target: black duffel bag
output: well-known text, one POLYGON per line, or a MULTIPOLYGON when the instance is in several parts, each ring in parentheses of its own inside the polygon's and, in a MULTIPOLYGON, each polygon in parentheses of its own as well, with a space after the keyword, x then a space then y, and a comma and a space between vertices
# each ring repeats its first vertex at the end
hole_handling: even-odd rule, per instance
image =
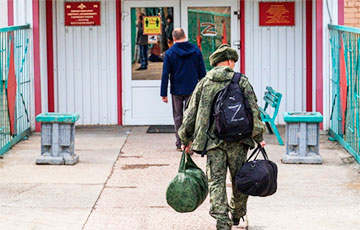
POLYGON ((275 193, 277 189, 277 172, 278 172, 276 164, 268 159, 265 149, 258 145, 258 146, 239 170, 236 175, 235 182, 237 190, 245 194, 253 196, 259 196, 263 197, 271 195, 275 193), (265 160, 256 160, 260 152, 261 152, 265 160), (249 160, 255 155, 254 161, 249 160))

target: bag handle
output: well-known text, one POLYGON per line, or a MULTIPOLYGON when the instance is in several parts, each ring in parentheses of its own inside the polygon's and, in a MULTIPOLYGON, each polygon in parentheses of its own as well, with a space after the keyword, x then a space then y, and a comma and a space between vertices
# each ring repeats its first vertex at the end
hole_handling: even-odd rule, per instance
POLYGON ((260 146, 260 150, 265 160, 269 161, 268 155, 267 154, 265 150, 266 149, 260 146))
POLYGON ((185 172, 185 162, 186 164, 185 159, 185 151, 183 151, 182 154, 180 163, 179 167, 178 172, 181 173, 185 172))
POLYGON ((185 152, 185 149, 182 153, 182 155, 179 168, 178 172, 180 173, 184 173, 186 169, 193 168, 199 168, 194 162, 191 157, 191 155, 185 152))
POLYGON ((252 157, 256 154, 257 154, 254 159, 256 159, 260 151, 259 150, 260 146, 259 144, 248 158, 246 161, 247 162, 249 162, 252 157))
POLYGON ((264 159, 268 161, 269 159, 265 150, 259 143, 258 146, 256 148, 249 157, 246 161, 247 162, 249 162, 251 158, 255 155, 256 155, 254 159, 255 160, 256 160, 260 152, 262 153, 264 159))

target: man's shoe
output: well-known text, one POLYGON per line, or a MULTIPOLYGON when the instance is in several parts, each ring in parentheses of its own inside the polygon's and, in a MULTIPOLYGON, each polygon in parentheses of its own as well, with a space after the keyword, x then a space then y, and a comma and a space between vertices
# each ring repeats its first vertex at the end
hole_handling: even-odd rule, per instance
POLYGON ((148 68, 144 67, 140 67, 135 70, 137 71, 142 70, 146 70, 148 68))
POLYGON ((176 150, 180 152, 182 151, 181 147, 176 147, 176 150))

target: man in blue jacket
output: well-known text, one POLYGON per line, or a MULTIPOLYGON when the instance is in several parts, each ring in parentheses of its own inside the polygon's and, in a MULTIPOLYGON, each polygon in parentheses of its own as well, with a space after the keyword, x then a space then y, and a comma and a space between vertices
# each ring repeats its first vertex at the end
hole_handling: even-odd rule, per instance
POLYGON ((163 67, 161 86, 161 96, 163 102, 168 103, 167 91, 169 78, 170 76, 170 92, 172 96, 173 115, 174 119, 176 135, 176 144, 177 150, 181 151, 181 141, 177 133, 182 123, 184 106, 192 93, 198 81, 206 75, 205 66, 201 52, 198 47, 186 41, 186 37, 182 28, 176 28, 172 33, 173 39, 175 44, 167 51, 166 50, 163 67))

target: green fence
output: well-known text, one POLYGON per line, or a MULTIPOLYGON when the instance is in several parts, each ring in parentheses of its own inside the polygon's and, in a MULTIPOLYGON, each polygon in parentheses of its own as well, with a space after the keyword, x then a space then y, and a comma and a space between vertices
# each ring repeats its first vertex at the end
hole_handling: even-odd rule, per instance
POLYGON ((330 135, 334 137, 345 149, 353 155, 356 160, 360 163, 360 80, 360 29, 356 28, 341 26, 329 25, 332 60, 332 74, 331 78, 332 86, 332 107, 330 129, 330 135))
POLYGON ((2 28, 0 28, 0 157, 16 143, 30 135, 30 119, 29 115, 30 95, 30 74, 29 45, 30 25, 26 25, 22 26, 17 26, 2 28))

